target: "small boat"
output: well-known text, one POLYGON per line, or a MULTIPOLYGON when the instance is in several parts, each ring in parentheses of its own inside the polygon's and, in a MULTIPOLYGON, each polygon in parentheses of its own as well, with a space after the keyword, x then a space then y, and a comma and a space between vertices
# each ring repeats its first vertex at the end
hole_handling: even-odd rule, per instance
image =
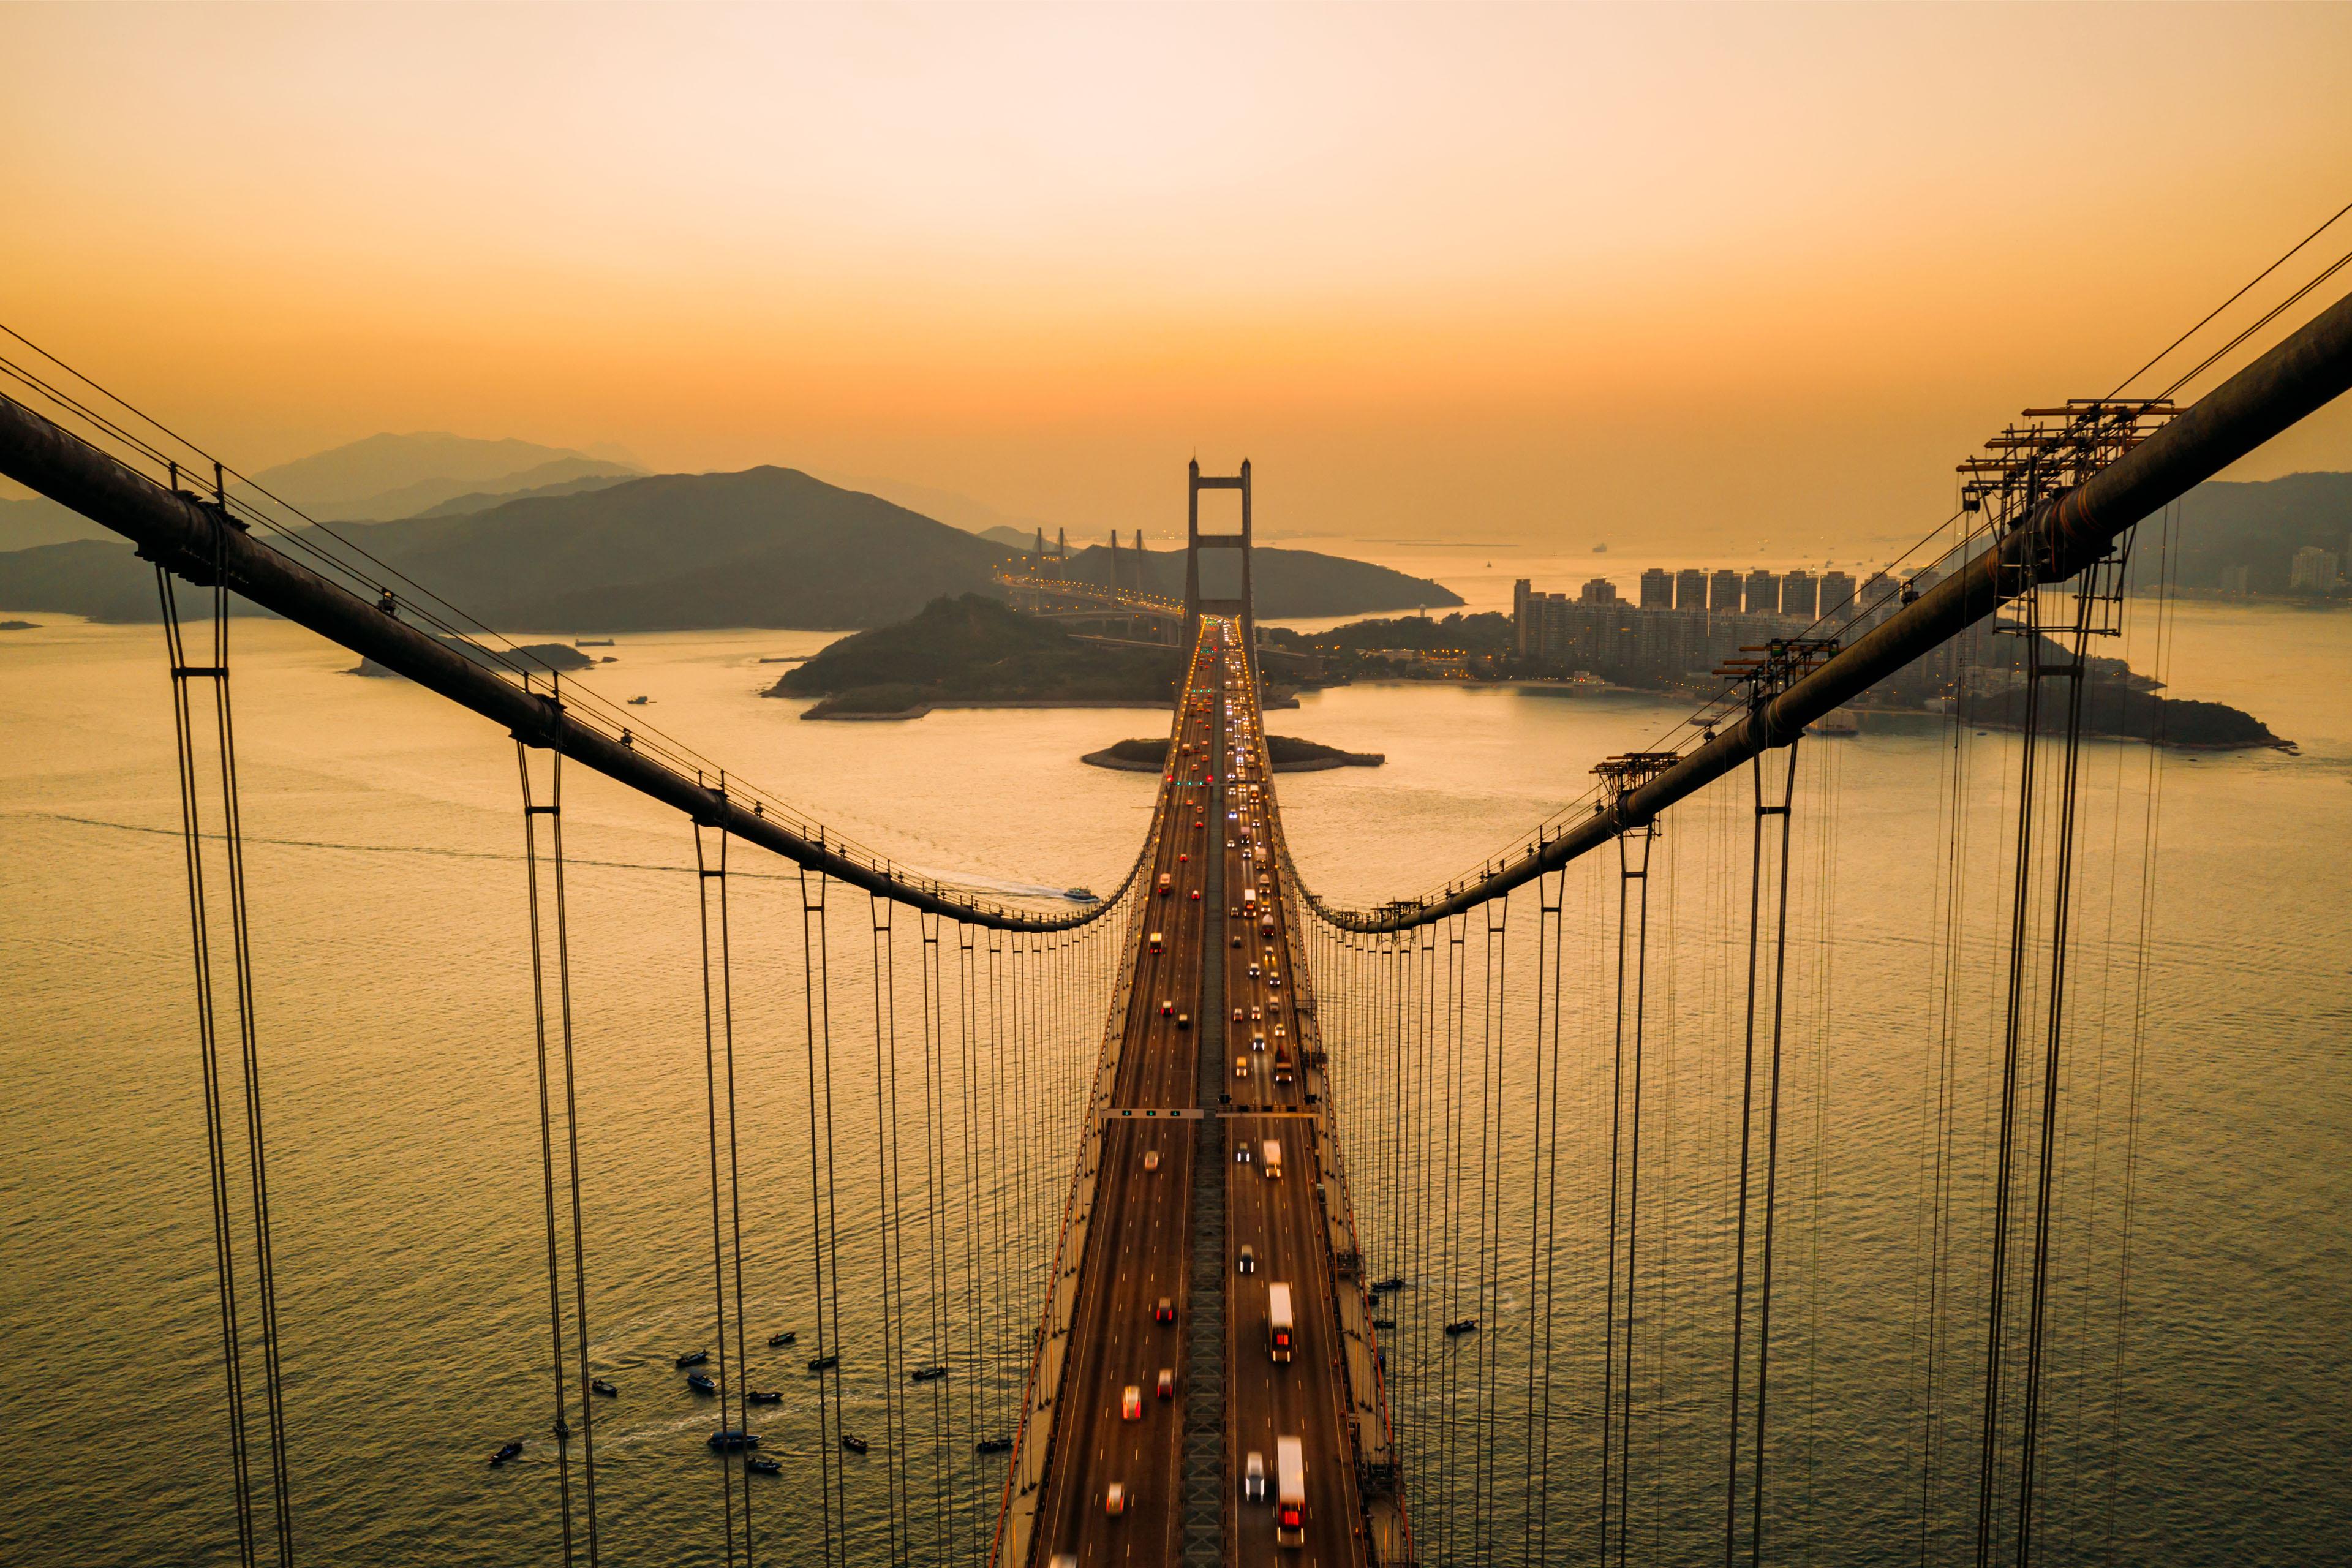
POLYGON ((835 1353, 813 1358, 808 1363, 808 1370, 812 1373, 819 1373, 837 1367, 839 1363, 839 1356, 835 1353))
POLYGON ((615 1385, 606 1380, 599 1378, 592 1381, 593 1393, 608 1397, 617 1397, 618 1391, 615 1385))
POLYGON ((645 695, 640 695, 628 700, 629 705, 644 706, 649 703, 650 698, 645 695))
POLYGON ((748 1471, 767 1475, 777 1475, 782 1473, 782 1463, 776 1459, 754 1455, 747 1458, 745 1461, 745 1468, 748 1471))
POLYGON ((676 1366, 681 1369, 706 1363, 709 1358, 709 1352, 706 1351, 698 1351, 677 1358, 676 1366))
POLYGON ((1466 1318, 1447 1323, 1443 1331, 1449 1336, 1456 1336, 1475 1331, 1479 1325, 1475 1318, 1466 1318))
POLYGON ((788 1331, 770 1336, 768 1343, 771 1348, 779 1347, 794 1343, 797 1336, 795 1331, 788 1331))
POLYGON ((748 1390, 745 1397, 749 1403, 766 1404, 781 1403, 782 1396, 782 1392, 748 1390))
POLYGON ((508 1442, 498 1450, 488 1462, 489 1466, 495 1468, 502 1465, 520 1453, 523 1446, 520 1440, 508 1442))
POLYGON ((756 1448, 760 1446, 760 1438, 754 1434, 741 1430, 723 1430, 712 1433, 707 1440, 708 1447, 716 1451, 726 1451, 756 1448))
POLYGON ((854 1434, 844 1432, 839 1438, 843 1448, 850 1452, 863 1455, 868 1452, 869 1445, 865 1438, 854 1434))
POLYGON ((699 1394, 709 1395, 718 1393, 718 1385, 715 1380, 704 1373, 695 1373, 689 1374, 688 1381, 690 1387, 699 1394))
POLYGON ((1100 902, 1099 898, 1085 887, 1073 887, 1066 889, 1065 896, 1071 900, 1088 903, 1100 902))
POLYGON ((1396 1325, 1395 1321, 1391 1319, 1372 1319, 1370 1325, 1376 1330, 1384 1330, 1394 1329, 1396 1325))
POLYGON ((1394 1276, 1372 1283, 1370 1288, 1372 1292, 1376 1294, 1402 1289, 1406 1282, 1402 1276, 1394 1276))
POLYGON ((975 1446, 975 1451, 982 1454, 994 1454, 1007 1452, 1014 1446, 1010 1438, 992 1437, 979 1441, 975 1446))
POLYGON ((910 1382, 920 1383, 944 1378, 948 1375, 948 1368, 943 1365, 932 1365, 915 1369, 910 1375, 910 1382))

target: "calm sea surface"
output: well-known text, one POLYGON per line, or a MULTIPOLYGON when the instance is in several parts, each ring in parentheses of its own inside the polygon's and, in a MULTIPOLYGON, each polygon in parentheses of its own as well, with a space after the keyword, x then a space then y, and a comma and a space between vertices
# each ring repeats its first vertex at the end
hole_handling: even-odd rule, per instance
MULTIPOLYGON (((2152 784, 2144 747, 2087 745, 2060 1159, 2044 1561, 2340 1563, 2352 1556, 2352 618, 2184 605, 2170 643, 2170 690, 2248 707, 2304 751, 2163 758, 2152 921, 2144 929, 2139 868, 2152 784)), ((506 736, 405 682, 341 673, 354 661, 277 623, 235 628, 257 985, 299 1558, 315 1563, 511 1563, 555 1556, 543 1232, 513 745, 506 736), (531 1439, 515 1465, 483 1464, 509 1437, 531 1439)), ((185 899, 160 632, 77 624, 0 634, 0 1560, 14 1563, 233 1562, 185 899)), ((2000 984, 2014 738, 1870 733, 1801 747, 1792 915, 1769 1554, 1780 1562, 1952 1561, 1971 1555, 1981 1215, 2000 984)), ((1323 988, 1349 1159, 1373 1266, 1409 1276, 1391 1363, 1415 1469, 1425 1561, 1516 1560, 1523 1521, 1540 1509, 1551 1562, 1587 1561, 1597 1455, 1617 882, 1613 862, 1572 869, 1561 891, 1560 1138, 1557 1230, 1508 1163, 1530 1147, 1540 910, 1517 899, 1501 933, 1465 932, 1455 996, 1497 996, 1510 1024, 1489 1077, 1413 1076, 1417 1029, 1443 1039, 1450 943, 1425 958, 1328 954, 1323 988), (1550 1474, 1527 1476, 1528 1313, 1550 1304, 1550 1474), (1506 1164, 1450 1188, 1430 1153, 1494 1116, 1506 1164), (1471 1303, 1495 1348, 1447 1352, 1432 1326, 1471 1303), (1506 1436, 1480 1461, 1460 1413, 1485 1406, 1506 1436), (1443 1502, 1485 1477, 1489 1524, 1443 1502)), ((625 1386, 598 1411, 600 1515, 614 1562, 720 1561, 719 1476, 670 1357, 710 1338, 710 1239, 694 850, 686 825, 583 772, 569 781, 570 897, 593 1309, 598 1370, 625 1386)), ((919 1433, 952 1415, 961 1452, 915 1486, 919 1560, 962 1559, 992 1521, 995 1474, 969 1454, 969 1436, 1006 1425, 1100 997, 1029 994, 1064 1045, 1024 1060, 961 1048, 956 1000, 993 982, 985 951, 941 981, 948 1090, 985 1086, 1003 1126, 942 1128, 936 1178, 919 1178, 920 931, 903 915, 887 942, 898 1009, 879 1027, 866 901, 835 889, 828 902, 846 1344, 861 1352, 892 1322, 956 1367, 948 1393, 908 1400, 919 1433), (957 1188, 940 1245, 982 1257, 982 1302, 933 1300, 910 1238, 911 1304, 875 1305, 885 1080, 902 1089, 903 1193, 957 1188)), ((594 684, 835 828, 915 866, 1011 889, 1118 884, 1136 853, 1154 781, 1081 766, 1078 754, 1166 721, 1147 710, 940 712, 910 724, 802 723, 798 703, 761 698, 782 657, 828 641, 819 633, 696 633, 626 639, 594 684)), ((1735 1167, 1748 821, 1743 782, 1675 812, 1654 852, 1630 1556, 1654 1563, 1719 1552, 1727 1230, 1735 1167)), ((1284 776, 1291 847, 1317 890, 1340 903, 1417 893, 1520 837, 1582 790, 1593 761, 1658 735, 1680 715, 1650 700, 1366 685, 1310 695, 1270 728, 1386 754, 1381 769, 1284 776)), ((805 924, 797 879, 745 853, 734 907, 748 1293, 756 1331, 808 1326, 805 924)), ((808 1557, 816 1542, 814 1410, 804 1376, 764 1420, 792 1472, 754 1499, 761 1551, 808 1557)), ((887 1556, 887 1488, 879 1466, 851 1468, 858 1561, 887 1556)), ((853 1363, 852 1424, 878 1433, 891 1416, 853 1363)), ((2143 623, 2130 653, 2148 668, 2158 654, 2143 623)))

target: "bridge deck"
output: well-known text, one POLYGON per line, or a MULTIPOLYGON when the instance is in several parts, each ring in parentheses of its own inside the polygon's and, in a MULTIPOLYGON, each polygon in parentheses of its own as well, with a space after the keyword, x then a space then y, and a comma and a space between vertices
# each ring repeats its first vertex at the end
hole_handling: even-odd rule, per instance
POLYGON ((1310 994, 1279 892, 1272 846, 1276 804, 1263 768, 1255 673, 1230 620, 1209 618, 1194 650, 1155 819, 1157 852, 1136 933, 1097 1168, 1080 1200, 1083 1239, 1066 1336, 1048 1332, 1043 1358, 1062 1359, 1029 1411, 1020 1473, 1043 1479, 1010 1489, 997 1560, 1007 1566, 1213 1561, 1336 1568, 1404 1561, 1410 1552, 1394 1500, 1359 1495, 1359 1464, 1388 1461, 1388 1426, 1360 1280, 1344 1265, 1357 1250, 1342 1174, 1326 1111, 1310 994), (1206 1445, 1194 1446, 1194 1508, 1185 1509, 1186 1415, 1202 1400, 1223 1409, 1221 1530, 1201 1504, 1206 1445), (1304 1541, 1286 1548, 1276 1542, 1276 1438, 1301 1437, 1306 1459, 1304 1541), (1194 1258, 1194 1162, 1219 1161, 1223 1226, 1211 1208, 1200 1228, 1222 1259, 1194 1258), (1269 1286, 1290 1286, 1298 1346, 1289 1363, 1269 1353, 1269 1286), (1223 1317, 1223 1356, 1187 1354, 1195 1309, 1223 1317), (1250 1452, 1263 1456, 1265 1497, 1243 1498, 1242 1468, 1250 1452), (1121 1111, 1186 1110, 1208 1121, 1126 1116, 1121 1111), (1281 1144, 1280 1173, 1267 1175, 1262 1146, 1281 1144), (1124 1390, 1139 1390, 1140 1418, 1122 1415, 1124 1390), (1174 1399, 1155 1395, 1161 1369, 1176 1375, 1174 1399), (1124 1513, 1107 1512, 1111 1486, 1124 1489, 1124 1513), (1162 1297, 1176 1308, 1172 1325, 1155 1321, 1162 1297), (1235 1268, 1244 1245, 1255 1258, 1252 1273, 1235 1268), (1217 1279, 1222 1289, 1195 1291, 1194 1279, 1217 1279))

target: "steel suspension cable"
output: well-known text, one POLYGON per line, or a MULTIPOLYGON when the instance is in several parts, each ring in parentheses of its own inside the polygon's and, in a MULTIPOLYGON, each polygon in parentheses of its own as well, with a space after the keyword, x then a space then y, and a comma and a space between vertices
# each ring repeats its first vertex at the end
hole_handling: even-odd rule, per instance
POLYGON ((1786 760, 1781 803, 1776 807, 1766 805, 1761 755, 1750 763, 1753 796, 1740 1131, 1740 1150, 1735 1245, 1729 1430, 1724 1553, 1727 1568, 1735 1561, 1739 1496, 1739 1465, 1748 1246, 1750 1212, 1762 902, 1763 856, 1766 818, 1778 815, 1781 825, 1774 924, 1777 952, 1784 954, 1790 823, 1795 773, 1793 753, 1786 760))
POLYGON ((1752 1460, 1750 1563, 1759 1564, 1763 1552, 1772 1293, 1777 1209, 1777 1173, 1782 1094, 1783 1032, 1786 978, 1787 889, 1790 855, 1789 822, 1798 761, 1798 744, 1793 740, 1786 751, 1780 879, 1780 907, 1775 921, 1775 956, 1769 1089, 1766 1112, 1767 1125, 1757 1365, 1756 1421, 1752 1460))
MULTIPOLYGON (((728 1370, 727 1332, 729 1321, 719 1138, 722 1051, 726 1061, 730 1131, 732 1121, 732 1039, 730 948, 726 879, 729 837, 722 823, 717 829, 715 858, 705 848, 705 826, 694 823, 701 943, 701 966, 705 1019, 707 1122, 710 1180, 714 1304, 719 1362, 718 1389, 722 1433, 730 1430, 726 1405, 736 1386, 728 1370), (712 959, 712 884, 717 888, 718 960, 715 989, 712 959)), ((722 1437, 720 1447, 726 1563, 734 1563, 736 1541, 733 1476, 736 1461, 722 1437)), ((750 1488, 746 1485, 745 1524, 748 1534, 750 1488)), ((730 1430, 749 1431, 740 1422, 730 1430)), ((745 1541, 745 1560, 749 1563, 749 1542, 745 1541)), ((742 1370, 740 1351, 736 1368, 742 1370)), ((731 1156, 729 1181, 732 1184, 731 1156)))
POLYGON ((870 988, 874 1023, 877 1150, 877 1240, 883 1312, 884 1439, 886 1457, 886 1535, 890 1563, 904 1561, 908 1551, 905 1465, 910 1462, 905 1429, 901 1373, 905 1341, 903 1255, 894 1258, 901 1238, 897 1100, 896 1005, 890 901, 869 893, 872 949, 870 988))
POLYGON ((800 874, 804 954, 804 999, 810 1123, 814 1272, 818 1354, 812 1367, 817 1374, 821 1436, 824 1563, 831 1568, 838 1536, 842 1562, 846 1563, 849 1546, 846 1510, 846 1458, 835 1450, 837 1438, 846 1434, 843 1413, 842 1329, 839 1302, 838 1222, 830 1015, 830 954, 827 897, 829 879, 803 868, 800 874))
POLYGON ((216 1294, 221 1323, 234 1500, 241 1563, 250 1568, 257 1562, 257 1537, 254 1510, 234 1226, 234 1205, 227 1166, 225 1088, 221 1068, 207 889, 205 871, 194 724, 187 681, 204 677, 225 682, 226 664, 217 585, 212 666, 192 667, 186 654, 171 575, 160 565, 156 569, 172 687, 184 854, 189 892, 190 921, 215 1250, 216 1294))
POLYGON ((1538 880, 1538 938, 1534 1063, 1536 1078, 1530 1121, 1534 1141, 1529 1211, 1530 1300, 1528 1412, 1534 1427, 1522 1483, 1528 1521, 1523 1527, 1523 1559, 1531 1565, 1546 1562, 1550 1488, 1553 1321, 1556 1305, 1559 1069, 1559 1001, 1561 972, 1564 966, 1562 916, 1565 871, 1538 880), (1537 1277, 1532 1264, 1540 1257, 1543 1273, 1537 1277))
MULTIPOLYGON (((544 815, 553 824, 561 821, 561 754, 552 761, 550 803, 542 806, 534 800, 527 744, 518 739, 516 748, 522 802, 534 1035, 541 1146, 553 1403, 552 1433, 557 1441, 557 1475, 563 1560, 569 1565, 575 1556, 569 1452, 568 1377, 562 1323, 562 1273, 559 1260, 548 1039, 548 1017, 538 857, 538 818, 544 815)), ((566 1061, 567 1125, 572 1118, 568 985, 561 1022, 566 1061)), ((575 1132, 572 1187, 575 1234, 579 1214, 575 1132)), ((559 900, 557 917, 559 953, 567 950, 562 934, 564 916, 559 900)), ((587 1384, 582 1384, 583 1425, 588 1418, 587 1384)), ((561 859, 560 836, 555 846, 558 867, 561 859)))
POLYGON ((2057 1123, 2059 1112, 2082 716, 2091 624, 2097 600, 2087 580, 2076 595, 2069 664, 2062 668, 2069 680, 2058 789, 2059 818, 2050 884, 2051 965, 2045 1002, 2046 1027, 2032 1255, 2031 1264, 2026 1375, 2021 1431, 2015 1556, 2018 1568, 2029 1568, 2032 1538, 2034 1495, 2044 1359, 2057 1123))

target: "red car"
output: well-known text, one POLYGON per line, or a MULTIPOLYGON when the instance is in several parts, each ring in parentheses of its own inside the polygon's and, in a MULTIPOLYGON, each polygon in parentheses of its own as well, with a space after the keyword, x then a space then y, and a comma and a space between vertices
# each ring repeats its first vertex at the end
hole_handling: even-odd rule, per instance
POLYGON ((1202 896, 1200 889, 1196 889, 1191 891, 1190 897, 1194 901, 1199 901, 1202 896))
POLYGON ((1157 1396, 1162 1400, 1172 1400, 1175 1385, 1173 1369, 1162 1369, 1159 1372, 1157 1383, 1157 1396))
POLYGON ((1154 1314, 1155 1322, 1164 1325, 1172 1324, 1177 1321, 1176 1309, 1171 1297, 1160 1297, 1158 1301, 1154 1314))

